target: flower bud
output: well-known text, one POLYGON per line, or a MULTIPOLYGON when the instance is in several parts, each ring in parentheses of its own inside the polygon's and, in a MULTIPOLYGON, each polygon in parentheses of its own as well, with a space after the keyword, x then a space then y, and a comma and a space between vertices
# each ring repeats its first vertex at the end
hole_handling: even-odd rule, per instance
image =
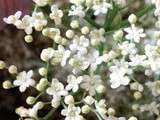
POLYGON ((81 29, 82 34, 88 34, 89 32, 89 28, 86 26, 85 26, 82 28, 81 29))
POLYGON ((92 105, 95 101, 95 100, 92 96, 88 96, 84 98, 84 100, 88 105, 92 105))
POLYGON ((6 66, 5 62, 1 60, 0 61, 0 69, 4 69, 6 66))
POLYGON ((33 41, 33 37, 30 35, 26 35, 24 39, 25 39, 25 42, 30 43, 33 41))
POLYGON ((17 67, 14 65, 10 65, 12 66, 9 66, 8 70, 10 74, 17 74, 17 67))
POLYGON ((74 34, 74 31, 72 30, 67 30, 66 33, 66 37, 70 39, 73 38, 74 34))
POLYGON ((128 20, 131 24, 135 24, 137 21, 137 16, 133 14, 131 14, 128 19, 128 20))
POLYGON ((36 105, 37 109, 39 110, 43 108, 44 107, 44 103, 40 101, 41 102, 37 102, 36 105))
POLYGON ((35 26, 35 30, 38 31, 42 31, 43 29, 43 25, 39 24, 36 24, 35 26))
POLYGON ((86 105, 82 106, 81 110, 82 108, 82 113, 86 114, 90 112, 91 110, 91 108, 87 105, 86 105))
POLYGON ((48 36, 49 34, 49 30, 50 29, 46 28, 42 30, 42 34, 45 36, 48 36))
POLYGON ((7 80, 3 82, 2 86, 4 89, 8 89, 12 88, 12 83, 8 80, 7 80))
POLYGON ((137 104, 133 104, 132 107, 133 112, 134 111, 138 111, 139 107, 139 105, 137 104))
POLYGON ((96 91, 99 93, 104 93, 105 91, 105 87, 103 85, 99 85, 98 87, 97 85, 96 91))
POLYGON ((30 97, 27 97, 26 102, 28 105, 31 105, 35 103, 36 99, 36 98, 32 96, 28 96, 30 97))
POLYGON ((46 62, 51 58, 53 57, 54 51, 52 48, 46 48, 48 49, 43 49, 41 53, 41 56, 40 56, 42 60, 46 62))
POLYGON ((74 99, 72 95, 69 95, 65 97, 64 102, 67 104, 73 104, 74 103, 74 99))
POLYGON ((60 44, 62 41, 62 37, 60 35, 56 35, 54 38, 54 41, 58 44, 60 44))
POLYGON ((110 107, 111 108, 108 108, 107 112, 109 116, 114 116, 115 114, 115 110, 114 109, 110 107))
POLYGON ((36 84, 36 89, 39 91, 43 91, 46 87, 48 84, 48 80, 44 78, 43 77, 37 85, 36 84))
POLYGON ((120 31, 115 32, 113 36, 114 40, 119 41, 117 40, 121 40, 124 34, 122 30, 118 30, 120 31))
POLYGON ((67 39, 66 38, 62 38, 62 45, 67 45, 67 39))
POLYGON ((74 29, 79 27, 79 22, 77 20, 73 20, 72 22, 71 20, 70 26, 74 29))
POLYGON ((47 69, 43 67, 39 69, 39 73, 41 76, 45 76, 47 73, 47 69))
POLYGON ((138 90, 139 83, 137 82, 132 83, 130 85, 130 89, 133 90, 138 90))
POLYGON ((58 108, 58 107, 60 104, 60 100, 51 99, 53 100, 52 101, 51 104, 52 102, 52 107, 57 108, 58 108))
POLYGON ((135 117, 133 116, 128 119, 129 120, 139 120, 135 117))
POLYGON ((141 98, 142 96, 142 94, 141 93, 137 91, 138 92, 134 92, 134 98, 137 100, 141 98))

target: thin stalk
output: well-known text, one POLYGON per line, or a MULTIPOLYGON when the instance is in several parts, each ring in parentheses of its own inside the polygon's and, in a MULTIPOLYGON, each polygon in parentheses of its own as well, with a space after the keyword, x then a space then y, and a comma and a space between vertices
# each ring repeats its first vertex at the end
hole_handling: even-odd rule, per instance
POLYGON ((41 119, 43 120, 48 120, 53 114, 56 110, 55 108, 54 108, 50 110, 46 116, 41 119))

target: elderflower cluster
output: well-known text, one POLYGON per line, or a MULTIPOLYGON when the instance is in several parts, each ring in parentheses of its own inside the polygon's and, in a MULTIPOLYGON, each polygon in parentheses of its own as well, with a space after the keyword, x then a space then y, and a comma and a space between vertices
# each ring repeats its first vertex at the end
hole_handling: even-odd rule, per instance
MULTIPOLYGON (((120 0, 69 0, 65 1, 37 0, 32 0, 35 4, 35 8, 32 14, 22 16, 22 12, 20 11, 3 19, 5 23, 14 25, 17 28, 25 31, 26 35, 24 38, 27 43, 31 43, 34 39, 32 35, 33 31, 37 31, 49 40, 51 40, 52 44, 41 51, 39 57, 42 62, 38 69, 20 72, 18 68, 14 65, 9 66, 4 61, 0 60, 0 70, 7 69, 10 74, 14 77, 14 81, 5 80, 2 85, 4 89, 18 88, 20 92, 25 93, 29 88, 37 90, 37 95, 26 97, 26 103, 30 106, 25 108, 26 107, 21 106, 16 109, 16 113, 24 120, 49 120, 49 118, 54 116, 54 112, 59 113, 64 120, 86 120, 88 114, 95 114, 97 120, 139 120, 143 119, 152 120, 159 120, 160 116, 159 110, 160 83, 159 79, 160 75, 160 34, 159 30, 160 26, 160 1, 156 0, 139 2, 139 4, 144 4, 144 9, 138 13, 127 15, 135 9, 129 10, 130 7, 134 1, 120 0), (148 10, 151 16, 154 9, 154 16, 157 20, 154 28, 149 25, 146 27, 141 20, 147 19, 148 10), (146 112, 151 113, 145 117, 146 112), (153 31, 150 34, 146 31, 153 31), (126 113, 122 114, 126 109, 126 113)), ((137 5, 137 0, 135 4, 137 5)))

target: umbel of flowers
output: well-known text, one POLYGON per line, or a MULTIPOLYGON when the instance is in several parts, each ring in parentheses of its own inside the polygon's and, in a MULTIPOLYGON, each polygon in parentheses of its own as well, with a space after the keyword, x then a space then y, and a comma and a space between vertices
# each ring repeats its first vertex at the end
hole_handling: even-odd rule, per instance
POLYGON ((28 108, 21 106, 15 110, 20 117, 20 119, 29 120, 49 120, 57 109, 61 109, 59 114, 63 116, 65 120, 85 120, 86 114, 95 114, 98 120, 137 120, 147 113, 150 113, 147 120, 160 120, 160 106, 159 102, 160 90, 160 83, 159 79, 160 71, 160 18, 160 0, 142 0, 145 7, 136 13, 130 14, 127 19, 123 18, 123 11, 127 11, 129 6, 136 0, 70 0, 66 1, 60 0, 55 1, 49 0, 32 0, 35 4, 35 8, 31 15, 26 15, 22 16, 22 12, 18 11, 14 15, 4 18, 4 22, 8 24, 12 24, 18 28, 25 31, 26 35, 24 39, 27 43, 31 43, 35 39, 31 36, 34 30, 42 33, 42 35, 53 41, 53 47, 49 47, 42 50, 39 58, 47 65, 44 67, 40 67, 38 72, 41 77, 39 81, 34 78, 36 71, 31 70, 19 72, 15 65, 8 66, 4 61, 0 61, 0 69, 8 69, 9 73, 15 76, 15 80, 12 82, 8 80, 3 82, 3 89, 9 89, 14 87, 18 87, 20 92, 25 92, 30 87, 37 90, 39 94, 36 96, 28 96, 26 99, 26 103, 31 106, 28 108), (106 95, 108 87, 116 91, 119 89, 124 89, 129 91, 135 104, 126 103, 130 108, 132 112, 128 113, 127 116, 116 114, 116 110, 107 101, 104 96, 106 95), (66 76, 64 81, 55 77, 49 70, 58 65, 64 69, 68 68, 69 74, 66 76), (152 15, 154 9, 154 16, 156 19, 155 27, 143 29, 143 25, 140 18, 146 15, 152 15), (47 107, 51 110, 43 116, 38 113, 47 107), (39 98, 44 95, 46 96, 46 100, 44 101, 39 98), (44 7, 49 8, 48 12, 44 11, 44 7), (119 15, 120 19, 116 20, 119 15), (137 73, 140 72, 142 77, 137 73))

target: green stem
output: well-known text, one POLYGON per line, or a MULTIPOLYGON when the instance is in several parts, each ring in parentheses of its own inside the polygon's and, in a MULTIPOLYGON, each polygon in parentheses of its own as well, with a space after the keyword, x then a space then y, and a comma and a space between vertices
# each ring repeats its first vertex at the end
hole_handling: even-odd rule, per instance
POLYGON ((85 16, 84 19, 92 26, 98 29, 102 27, 101 26, 95 22, 95 21, 90 18, 90 16, 85 16))
POLYGON ((49 68, 49 61, 48 61, 46 66, 47 72, 47 74, 45 76, 46 80, 48 78, 49 68))
POLYGON ((53 110, 52 108, 44 118, 43 116, 43 120, 48 120, 53 114, 56 110, 54 107, 53 110))
POLYGON ((104 24, 104 28, 106 31, 110 29, 113 21, 117 14, 119 10, 118 6, 117 6, 113 0, 112 0, 113 8, 113 10, 110 10, 106 15, 105 23, 104 24))

